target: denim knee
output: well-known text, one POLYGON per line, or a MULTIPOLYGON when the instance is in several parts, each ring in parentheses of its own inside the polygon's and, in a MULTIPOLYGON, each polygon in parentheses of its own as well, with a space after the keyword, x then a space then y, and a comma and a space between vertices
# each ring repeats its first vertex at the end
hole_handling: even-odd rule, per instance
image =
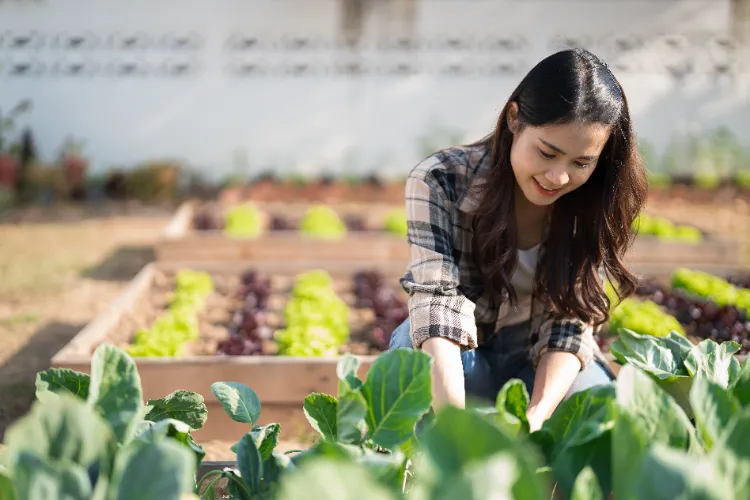
POLYGON ((498 390, 489 361, 481 349, 475 349, 461 353, 461 358, 464 374, 464 383, 466 395, 494 404, 496 399, 498 390))
POLYGON ((399 348, 406 348, 413 349, 413 346, 410 335, 410 325, 408 317, 392 332, 389 345, 389 350, 393 350, 399 348))
POLYGON ((599 363, 599 361, 595 361, 586 368, 580 372, 573 382, 568 392, 563 399, 567 399, 578 392, 584 391, 598 385, 606 385, 612 382, 612 379, 602 366, 599 363))

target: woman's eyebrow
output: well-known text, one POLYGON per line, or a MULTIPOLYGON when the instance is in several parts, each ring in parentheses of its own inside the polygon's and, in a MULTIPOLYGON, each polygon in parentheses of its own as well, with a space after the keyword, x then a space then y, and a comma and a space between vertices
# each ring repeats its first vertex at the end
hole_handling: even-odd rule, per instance
MULTIPOLYGON (((566 154, 565 152, 558 147, 540 138, 539 140, 548 147, 553 150, 561 154, 566 154)), ((577 158, 581 159, 590 160, 594 160, 598 157, 594 156, 580 156, 577 158)))

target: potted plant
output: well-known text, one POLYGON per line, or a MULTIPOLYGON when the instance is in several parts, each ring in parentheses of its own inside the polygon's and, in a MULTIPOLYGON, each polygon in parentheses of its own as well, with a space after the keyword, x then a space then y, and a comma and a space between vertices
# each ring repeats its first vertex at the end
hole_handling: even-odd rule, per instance
POLYGON ((15 131, 16 119, 31 108, 31 104, 29 100, 23 100, 7 112, 0 110, 0 186, 15 191, 17 187, 18 179, 19 158, 20 144, 10 138, 15 131))

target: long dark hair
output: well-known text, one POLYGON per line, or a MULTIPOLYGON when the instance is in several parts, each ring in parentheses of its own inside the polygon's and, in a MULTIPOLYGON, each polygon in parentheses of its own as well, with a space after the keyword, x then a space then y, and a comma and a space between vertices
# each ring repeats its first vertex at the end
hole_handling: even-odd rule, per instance
POLYGON ((608 321, 610 302, 600 283, 598 268, 603 265, 606 276, 615 283, 620 299, 632 295, 637 285, 637 279, 624 264, 624 255, 634 236, 631 226, 646 202, 647 184, 645 169, 638 152, 626 97, 620 84, 605 64, 587 50, 573 49, 555 53, 542 60, 528 73, 511 95, 499 118, 494 133, 471 146, 486 145, 491 156, 486 182, 479 186, 479 201, 474 218, 475 250, 487 283, 500 292, 506 290, 512 303, 517 299, 510 280, 517 261, 517 232, 514 200, 516 183, 510 160, 513 134, 509 129, 507 115, 511 103, 517 103, 519 127, 570 123, 575 121, 609 124, 611 132, 592 175, 583 185, 556 200, 551 210, 546 243, 535 286, 537 296, 551 304, 556 312, 599 325, 608 321))

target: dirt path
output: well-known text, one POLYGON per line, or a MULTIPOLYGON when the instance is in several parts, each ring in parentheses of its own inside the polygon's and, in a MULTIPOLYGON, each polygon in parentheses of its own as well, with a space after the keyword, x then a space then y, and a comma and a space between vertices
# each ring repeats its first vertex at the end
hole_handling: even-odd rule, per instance
POLYGON ((169 218, 170 212, 165 212, 150 216, 94 218, 61 222, 44 221, 28 224, 0 226, 0 359, 0 435, 12 421, 27 412, 34 396, 35 373, 49 367, 50 358, 75 335, 83 326, 110 304, 139 269, 153 258, 153 243, 169 218))

